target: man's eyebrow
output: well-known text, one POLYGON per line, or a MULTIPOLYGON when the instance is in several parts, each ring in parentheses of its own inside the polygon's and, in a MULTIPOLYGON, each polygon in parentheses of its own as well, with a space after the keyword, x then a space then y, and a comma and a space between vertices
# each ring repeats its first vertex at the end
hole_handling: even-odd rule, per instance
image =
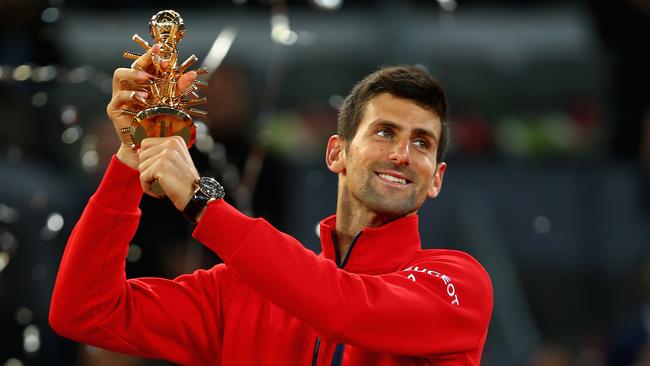
POLYGON ((380 119, 373 121, 369 124, 372 126, 378 126, 389 127, 397 130, 401 130, 402 128, 400 125, 392 121, 383 119, 380 119))
POLYGON ((432 139, 437 143, 438 142, 438 138, 433 131, 427 129, 419 128, 415 128, 413 132, 414 132, 414 135, 423 136, 428 137, 432 139))

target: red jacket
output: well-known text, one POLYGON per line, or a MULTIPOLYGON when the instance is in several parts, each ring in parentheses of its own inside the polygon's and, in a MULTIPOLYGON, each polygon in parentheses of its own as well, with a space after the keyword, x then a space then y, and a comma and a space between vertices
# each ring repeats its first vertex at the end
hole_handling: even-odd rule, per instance
POLYGON ((247 217, 222 200, 211 203, 192 235, 220 256, 225 263, 171 280, 156 278, 125 279, 125 258, 140 217, 139 202, 142 195, 138 173, 113 158, 102 183, 92 197, 69 239, 58 274, 50 309, 50 325, 62 336, 107 349, 140 356, 164 359, 185 365, 479 365, 492 308, 492 290, 488 275, 478 262, 465 253, 449 250, 421 250, 417 216, 410 215, 378 228, 365 228, 355 240, 341 265, 334 240, 335 216, 323 220, 319 226, 323 253, 316 255, 290 236, 279 231, 264 220, 247 217))

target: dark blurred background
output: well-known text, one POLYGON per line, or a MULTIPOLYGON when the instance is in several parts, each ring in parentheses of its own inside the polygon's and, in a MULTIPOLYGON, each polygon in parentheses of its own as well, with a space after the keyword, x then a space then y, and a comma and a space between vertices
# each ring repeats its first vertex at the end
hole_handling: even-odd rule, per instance
MULTIPOLYGON (((50 295, 67 237, 119 143, 105 114, 113 69, 131 64, 120 56, 123 50, 140 51, 130 39, 135 32, 150 40, 146 23, 156 11, 171 7, 182 14, 188 31, 179 48, 182 60, 194 52, 209 70, 208 117, 199 122, 197 144, 190 150, 200 170, 224 181, 230 202, 249 214, 261 216, 317 251, 317 221, 335 211, 336 177, 324 167, 324 148, 327 137, 334 132, 337 110, 354 83, 383 64, 416 64, 431 71, 447 88, 451 108, 452 142, 443 194, 419 212, 424 246, 463 249, 478 258, 489 271, 494 285, 495 305, 483 365, 650 365, 650 73, 649 68, 650 0, 597 1, 431 0, 162 1, 0 0, 0 333, 0 365, 161 365, 165 362, 130 358, 68 341, 54 334, 47 323, 50 295)), ((190 238, 191 229, 169 202, 144 197, 142 221, 127 258, 129 276, 173 276, 218 263, 219 259, 190 238)))

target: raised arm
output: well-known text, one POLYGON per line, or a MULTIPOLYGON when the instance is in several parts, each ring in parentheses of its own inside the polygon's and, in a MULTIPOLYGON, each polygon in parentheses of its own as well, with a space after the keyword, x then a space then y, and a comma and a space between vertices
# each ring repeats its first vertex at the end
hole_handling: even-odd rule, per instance
MULTIPOLYGON (((99 188, 91 198, 69 239, 60 267, 52 299, 49 318, 54 330, 65 337, 111 350, 142 356, 166 359, 181 364, 217 364, 220 356, 221 310, 223 285, 230 277, 223 265, 170 280, 155 278, 125 279, 125 261, 129 244, 137 228, 140 216, 139 203, 142 196, 138 154, 123 144, 112 160, 99 188)), ((148 73, 130 68, 115 70, 113 81, 113 97, 106 110, 119 136, 121 128, 130 126, 131 117, 122 115, 120 109, 131 104, 134 91, 123 88, 122 80, 136 82, 146 80, 148 73)), ((151 52, 158 52, 160 46, 154 46, 136 62, 141 70, 146 70, 151 61, 151 52)), ((189 85, 196 74, 185 77, 183 83, 189 85)))
POLYGON ((207 271, 198 271, 192 274, 179 277, 172 281, 158 278, 125 279, 125 261, 129 243, 135 233, 140 215, 138 204, 142 194, 137 173, 114 158, 97 192, 93 195, 69 238, 57 277, 50 310, 50 324, 56 332, 68 338, 114 351, 155 358, 162 358, 182 364, 200 364, 197 360, 217 365, 220 354, 221 309, 223 284, 230 277, 222 264, 207 271))

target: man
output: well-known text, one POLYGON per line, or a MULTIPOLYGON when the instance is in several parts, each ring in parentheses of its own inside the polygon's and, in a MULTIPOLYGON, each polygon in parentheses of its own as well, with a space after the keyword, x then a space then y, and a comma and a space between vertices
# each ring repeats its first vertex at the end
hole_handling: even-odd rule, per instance
MULTIPOLYGON (((246 217, 223 200, 218 186, 199 176, 181 138, 147 138, 137 153, 123 145, 114 157, 96 193, 91 198, 69 240, 59 272, 50 310, 50 324, 61 335, 106 349, 190 365, 479 365, 492 308, 492 292, 489 277, 481 265, 468 255, 454 250, 421 250, 416 213, 427 197, 435 198, 440 191, 446 166, 442 161, 448 139, 445 95, 438 82, 426 73, 414 67, 388 67, 371 74, 355 87, 340 111, 338 135, 330 137, 325 155, 328 168, 339 176, 337 213, 320 223, 322 253, 318 256, 263 220, 246 217), (174 205, 197 225, 192 235, 219 255, 225 263, 171 280, 156 278, 126 279, 124 267, 129 242, 136 229, 140 213, 138 205, 143 192, 152 195, 151 184, 156 179, 174 205)), ((119 69, 115 72, 113 98, 106 109, 117 131, 131 122, 118 111, 131 100, 131 91, 120 89, 120 80, 142 81, 148 74, 131 69, 119 69)), ((159 52, 157 46, 136 61, 145 71, 150 65, 150 52, 159 52)), ((179 83, 181 88, 189 85, 196 75, 188 72, 179 83)))

